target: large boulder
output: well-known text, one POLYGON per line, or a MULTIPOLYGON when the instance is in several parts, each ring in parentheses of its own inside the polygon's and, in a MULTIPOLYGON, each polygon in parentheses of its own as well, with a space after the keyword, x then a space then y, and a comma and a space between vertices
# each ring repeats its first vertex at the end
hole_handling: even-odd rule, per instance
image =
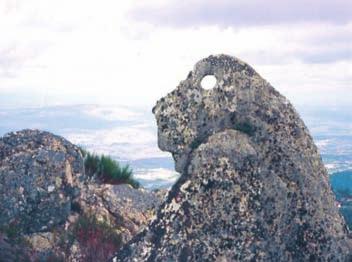
POLYGON ((155 194, 142 188, 137 190, 126 184, 118 185, 103 184, 85 174, 83 159, 80 149, 63 138, 47 132, 36 130, 24 130, 19 132, 9 133, 0 139, 0 261, 103 261, 111 256, 117 248, 131 239, 155 214, 156 207, 160 205, 161 199, 155 194), (116 241, 111 244, 110 240, 116 241))
POLYGON ((209 57, 198 62, 185 80, 173 91, 158 101, 153 111, 158 125, 158 142, 161 149, 172 153, 176 168, 182 175, 170 191, 165 202, 161 206, 154 221, 142 232, 136 236, 117 253, 113 261, 348 261, 352 246, 345 223, 339 212, 328 181, 328 175, 317 149, 309 132, 290 102, 281 95, 250 66, 236 58, 224 55, 209 57), (216 86, 210 90, 202 89, 201 80, 207 75, 214 75, 217 80, 216 86))
POLYGON ((0 139, 0 228, 9 228, 6 230, 14 230, 25 234, 44 231, 48 231, 56 226, 64 223, 71 211, 71 204, 73 199, 79 195, 77 188, 78 180, 84 173, 83 160, 79 148, 73 145, 62 137, 56 136, 50 133, 36 130, 24 130, 19 132, 9 133, 0 139))

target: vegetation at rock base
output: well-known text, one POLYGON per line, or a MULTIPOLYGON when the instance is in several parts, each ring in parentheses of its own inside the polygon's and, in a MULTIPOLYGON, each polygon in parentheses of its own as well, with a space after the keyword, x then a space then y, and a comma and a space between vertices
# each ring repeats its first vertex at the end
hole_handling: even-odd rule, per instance
POLYGON ((130 184, 134 188, 140 188, 140 183, 133 178, 133 172, 131 168, 127 165, 123 166, 115 160, 108 156, 102 155, 100 156, 96 154, 87 151, 81 148, 81 152, 84 158, 85 171, 87 175, 91 177, 95 177, 103 183, 110 184, 130 184))
POLYGON ((0 262, 30 262, 45 261, 52 262, 75 261, 107 261, 119 248, 123 243, 133 237, 141 226, 147 224, 147 219, 153 215, 148 213, 159 201, 152 195, 140 190, 132 189, 127 183, 137 187, 138 183, 133 179, 132 170, 127 166, 121 165, 109 157, 92 154, 78 148, 63 138, 47 132, 38 130, 23 130, 9 135, 4 138, 0 138, 0 152, 9 156, 1 160, 0 180, 0 221, 0 262), (112 186, 103 183, 118 184, 125 184, 118 186, 112 186), (147 199, 140 197, 148 195, 147 199), (127 197, 128 201, 120 197, 127 197))
POLYGON ((116 229, 110 225, 105 221, 98 221, 94 215, 89 216, 83 215, 71 226, 70 231, 71 236, 69 236, 79 242, 80 249, 81 249, 84 261, 105 261, 111 257, 114 253, 117 250, 121 247, 122 243, 122 238, 120 234, 116 232, 116 229))

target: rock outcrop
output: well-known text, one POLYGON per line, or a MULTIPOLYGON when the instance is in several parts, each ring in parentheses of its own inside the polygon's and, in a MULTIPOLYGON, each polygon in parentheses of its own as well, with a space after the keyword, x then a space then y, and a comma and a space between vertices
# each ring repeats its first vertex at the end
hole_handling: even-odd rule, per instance
POLYGON ((186 79, 173 91, 158 101, 153 110, 158 124, 158 143, 162 150, 171 152, 175 161, 176 170, 182 174, 170 191, 165 202, 158 211, 156 219, 151 222, 145 230, 136 236, 118 252, 112 261, 348 261, 352 246, 345 223, 338 211, 321 158, 309 132, 292 105, 247 64, 234 57, 219 55, 206 58, 197 63, 186 79), (206 90, 201 87, 201 81, 205 75, 214 75, 218 81, 212 90, 206 90))
POLYGON ((54 227, 65 222, 71 210, 71 203, 78 195, 77 185, 80 178, 84 173, 83 161, 79 149, 64 139, 46 132, 42 132, 34 130, 24 130, 23 132, 11 133, 0 139, 0 227, 9 226, 15 227, 19 232, 27 234, 31 233, 51 230, 54 227))
POLYGON ((135 189, 128 185, 112 185, 102 184, 86 176, 84 168, 84 163, 80 149, 63 138, 50 133, 37 130, 24 130, 19 132, 9 133, 0 139, 0 261, 103 261, 111 256, 116 249, 131 239, 155 214, 156 207, 160 205, 161 200, 156 194, 142 189, 135 189), (105 232, 116 242, 111 243, 105 232))

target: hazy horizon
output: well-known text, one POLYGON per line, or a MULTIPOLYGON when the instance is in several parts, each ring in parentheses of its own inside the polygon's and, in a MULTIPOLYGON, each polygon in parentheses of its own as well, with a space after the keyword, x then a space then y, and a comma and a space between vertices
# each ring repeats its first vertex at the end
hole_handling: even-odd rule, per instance
MULTIPOLYGON (((82 105, 54 106, 35 108, 23 108, 1 109, 0 136, 12 131, 18 131, 26 128, 45 130, 64 137, 73 143, 82 146, 88 150, 100 154, 106 154, 121 162, 131 164, 137 179, 147 188, 167 187, 173 184, 178 175, 174 169, 174 162, 170 153, 161 151, 158 147, 156 122, 150 109, 128 106, 82 105)), ((352 110, 308 107, 298 107, 297 110, 308 127, 321 153, 325 165, 329 172, 333 173, 346 170, 352 170, 352 110)))

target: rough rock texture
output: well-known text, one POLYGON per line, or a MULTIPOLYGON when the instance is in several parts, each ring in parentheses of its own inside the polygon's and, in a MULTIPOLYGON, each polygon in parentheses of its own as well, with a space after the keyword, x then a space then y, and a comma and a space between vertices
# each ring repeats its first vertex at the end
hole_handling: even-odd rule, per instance
MULTIPOLYGON (((103 221, 109 225, 121 238, 121 244, 128 242, 135 235, 148 223, 155 214, 156 208, 160 205, 161 201, 157 196, 150 192, 143 189, 135 189, 128 185, 114 185, 98 184, 90 182, 79 184, 81 194, 77 199, 75 203, 80 209, 79 213, 73 212, 68 219, 65 227, 69 232, 71 225, 75 224, 78 219, 83 215, 93 216, 99 221, 103 221)), ((87 258, 85 254, 90 247, 80 244, 79 238, 65 246, 70 249, 66 253, 67 257, 66 261, 95 261, 99 258, 87 258)), ((50 243, 54 249, 58 244, 57 240, 50 243)), ((108 258, 109 254, 102 254, 103 257, 108 258)), ((110 250, 105 250, 101 252, 107 253, 110 250)), ((93 246, 96 246, 93 241, 93 246)))
POLYGON ((146 225, 155 214, 155 210, 161 203, 161 199, 154 194, 143 189, 134 189, 129 185, 98 185, 90 183, 84 186, 81 191, 81 195, 78 201, 80 207, 84 213, 90 214, 94 214, 98 220, 103 220, 117 227, 122 236, 122 239, 124 243, 130 240, 142 227, 146 225))
POLYGON ((344 220, 339 213, 328 180, 328 176, 316 147, 306 127, 291 104, 248 65, 234 57, 221 55, 209 57, 198 62, 187 78, 172 92, 158 101, 153 111, 156 117, 158 126, 158 142, 161 149, 172 153, 176 168, 182 175, 169 193, 166 202, 162 204, 156 217, 143 232, 139 234, 119 252, 113 261, 347 261, 352 247, 344 220), (205 75, 214 75, 217 80, 216 86, 210 90, 203 89, 200 84, 205 75))
POLYGON ((76 189, 77 180, 84 171, 82 158, 79 149, 64 139, 46 132, 42 132, 37 130, 26 130, 9 134, 0 139, 0 227, 11 225, 19 231, 23 233, 31 233, 43 231, 47 231, 56 226, 65 222, 71 210, 71 202, 79 193, 76 189))
POLYGON ((0 233, 0 261, 3 262, 24 261, 30 261, 31 250, 27 247, 17 243, 12 243, 7 237, 0 233))
MULTIPOLYGON (((156 207, 160 205, 161 200, 157 194, 141 189, 135 189, 128 185, 112 185, 100 184, 85 175, 83 161, 80 149, 63 138, 50 133, 37 130, 25 130, 8 134, 0 139, 0 261, 73 261, 87 261, 87 252, 95 252, 89 250, 90 245, 97 246, 94 241, 99 241, 94 234, 84 236, 84 243, 79 241, 81 237, 74 234, 75 226, 80 219, 87 217, 94 218, 105 223, 121 237, 121 244, 126 243, 154 216, 156 207)), ((116 248, 111 249, 110 258, 116 248)), ((102 249, 102 253, 107 251, 102 249)))

